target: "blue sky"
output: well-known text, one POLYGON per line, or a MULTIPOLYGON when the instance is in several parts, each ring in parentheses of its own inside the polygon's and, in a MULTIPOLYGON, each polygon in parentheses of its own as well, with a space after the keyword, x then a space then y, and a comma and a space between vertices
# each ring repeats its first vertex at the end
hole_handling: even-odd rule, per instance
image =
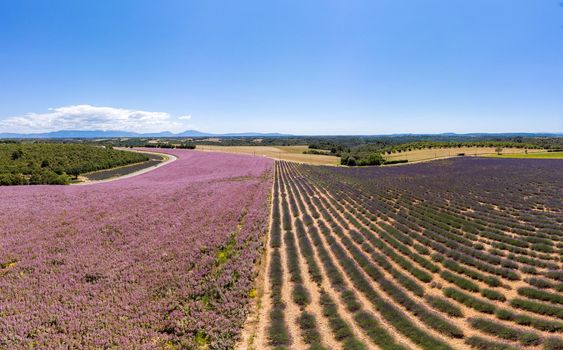
POLYGON ((563 9, 557 1, 531 0, 365 0, 180 1, 104 0, 0 0, 0 131, 46 131, 71 128, 152 131, 194 129, 211 132, 281 132, 301 134, 361 134, 465 132, 563 132, 563 9))

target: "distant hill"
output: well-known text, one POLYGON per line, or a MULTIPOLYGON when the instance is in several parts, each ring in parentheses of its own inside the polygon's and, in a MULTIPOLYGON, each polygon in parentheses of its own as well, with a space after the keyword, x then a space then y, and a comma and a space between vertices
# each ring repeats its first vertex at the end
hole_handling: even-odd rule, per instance
POLYGON ((186 131, 185 131, 176 135, 176 136, 183 137, 202 137, 213 136, 213 134, 209 133, 202 132, 195 130, 188 130, 186 131))
MULTIPOLYGON (((277 133, 261 133, 255 132, 229 133, 219 134, 203 132, 196 130, 188 130, 178 133, 173 133, 168 131, 151 133, 140 133, 116 130, 63 130, 44 133, 0 133, 0 139, 59 139, 88 138, 145 137, 160 137, 158 138, 173 137, 280 137, 303 136, 309 135, 296 135, 277 133)), ((371 137, 406 137, 410 136, 415 137, 433 136, 442 137, 464 137, 469 138, 496 137, 562 137, 563 133, 470 133, 462 134, 452 133, 428 134, 402 133, 404 134, 368 135, 342 135, 346 136, 371 137)), ((317 137, 323 137, 321 134, 317 137)))
POLYGON ((404 137, 411 136, 415 137, 432 136, 455 137, 559 137, 563 136, 563 133, 527 133, 523 132, 517 133, 457 133, 447 132, 445 133, 428 134, 408 133, 387 134, 367 135, 356 135, 359 136, 366 136, 389 137, 404 137))
POLYGON ((255 133, 249 132, 251 133, 234 133, 215 135, 216 136, 237 137, 274 137, 293 136, 297 136, 295 135, 288 134, 274 133, 255 133))
POLYGON ((254 132, 240 133, 234 133, 218 134, 202 132, 195 130, 189 130, 176 134, 169 131, 153 133, 139 133, 116 130, 62 130, 60 131, 56 131, 44 133, 30 133, 26 134, 22 133, 0 133, 0 138, 23 139, 45 139, 54 138, 58 139, 87 138, 104 138, 127 137, 266 137, 293 136, 291 135, 276 133, 258 133, 254 132))

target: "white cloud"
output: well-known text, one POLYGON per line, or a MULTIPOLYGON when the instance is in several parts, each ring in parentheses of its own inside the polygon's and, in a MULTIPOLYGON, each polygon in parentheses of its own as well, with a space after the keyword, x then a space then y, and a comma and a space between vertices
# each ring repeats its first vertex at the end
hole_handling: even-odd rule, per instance
MULTIPOLYGON (((101 107, 89 105, 72 105, 55 108, 50 108, 48 113, 29 113, 23 116, 9 117, 0 121, 0 132, 44 132, 62 130, 119 130, 141 132, 173 131, 182 131, 184 123, 173 121, 169 113, 163 112, 153 112, 110 107, 101 107)), ((184 116, 177 119, 184 120, 189 120, 192 116, 184 116), (186 119, 182 117, 190 117, 186 119)))
POLYGON ((192 118, 192 116, 190 115, 182 115, 184 116, 180 116, 176 119, 183 120, 191 120, 192 118))

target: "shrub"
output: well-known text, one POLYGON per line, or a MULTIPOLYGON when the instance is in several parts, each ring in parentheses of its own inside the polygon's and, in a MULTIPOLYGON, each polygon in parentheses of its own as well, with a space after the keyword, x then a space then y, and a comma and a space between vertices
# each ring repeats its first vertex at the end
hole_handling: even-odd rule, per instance
POLYGON ((452 317, 463 317, 463 314, 460 308, 456 306, 447 300, 443 298, 435 296, 427 295, 425 298, 430 305, 435 309, 440 311, 452 317))
POLYGON ((518 298, 513 299, 509 302, 511 306, 535 313, 543 315, 551 316, 563 319, 563 308, 555 306, 540 303, 528 300, 518 298))
POLYGON ((542 341, 538 335, 533 333, 521 333, 518 339, 521 344, 525 346, 539 345, 542 341))
POLYGON ((298 323, 300 328, 302 332, 303 339, 305 343, 310 344, 321 343, 321 336, 317 329, 317 325, 315 316, 307 312, 302 312, 298 319, 298 323))
POLYGON ((353 313, 361 309, 361 305, 358 301, 353 291, 348 290, 344 290, 341 294, 341 297, 343 301, 346 306, 347 310, 353 313))
POLYGON ((563 282, 563 271, 562 271, 552 270, 554 271, 549 271, 544 275, 547 277, 558 281, 563 282))
POLYGON ((512 346, 500 343, 490 341, 480 337, 472 336, 467 339, 466 342, 471 348, 479 350, 519 350, 512 346))
POLYGON ((506 309, 498 309, 495 313, 497 318, 504 320, 511 321, 520 325, 532 327, 542 331, 552 332, 558 332, 563 331, 563 323, 555 321, 550 321, 542 319, 521 314, 516 314, 506 309))
POLYGON ((443 291, 444 295, 457 301, 467 306, 475 309, 481 312, 491 314, 496 310, 495 306, 489 303, 482 300, 469 295, 458 290, 454 288, 448 288, 443 291))
POLYGON ((302 306, 308 305, 311 302, 309 293, 307 289, 301 284, 295 284, 293 288, 292 296, 293 300, 297 305, 302 306))
POLYGON ((473 318, 468 320, 472 327, 481 331, 488 334, 504 339, 514 341, 518 341, 522 344, 526 346, 533 345, 537 345, 541 343, 540 337, 534 333, 525 332, 505 326, 496 322, 485 319, 479 318, 473 318))
POLYGON ((445 270, 439 275, 447 281, 452 283, 463 289, 468 290, 472 292, 478 292, 479 288, 476 284, 469 280, 459 276, 446 270, 445 270))
POLYGON ((327 317, 329 321, 329 325, 336 339, 341 341, 350 338, 354 338, 353 332, 351 330, 348 324, 340 317, 336 306, 330 297, 326 292, 321 292, 320 302, 323 310, 323 314, 327 317))
POLYGON ((382 163, 385 165, 399 164, 403 164, 408 162, 408 160, 404 159, 400 160, 386 160, 382 163))
POLYGON ((533 288, 526 287, 522 287, 517 290, 518 294, 527 297, 531 299, 535 299, 543 301, 547 301, 553 303, 563 304, 563 295, 550 293, 545 291, 533 288))
POLYGON ((457 262, 452 260, 444 260, 443 263, 444 267, 456 272, 466 275, 471 278, 477 280, 481 281, 487 284, 492 287, 500 286, 500 281, 498 278, 481 273, 467 268, 463 266, 457 262))
POLYGON ((388 334, 386 330, 382 328, 376 320, 370 313, 366 312, 359 312, 354 315, 354 319, 359 326, 364 330, 370 339, 383 350, 407 350, 403 346, 396 344, 394 338, 388 334))
POLYGON ((481 294, 482 296, 491 300, 500 301, 506 301, 506 297, 501 293, 491 289, 486 289, 486 288, 481 290, 481 294))
POLYGON ((563 349, 563 339, 559 338, 549 338, 545 340, 545 341, 543 350, 559 350, 563 349))
POLYGON ((268 336, 269 344, 273 346, 281 346, 290 344, 290 340, 288 331, 285 322, 284 309, 276 307, 271 310, 270 315, 270 322, 268 332, 268 336))
POLYGON ((541 289, 551 288, 553 287, 553 283, 545 279, 533 277, 526 280, 527 283, 541 289))

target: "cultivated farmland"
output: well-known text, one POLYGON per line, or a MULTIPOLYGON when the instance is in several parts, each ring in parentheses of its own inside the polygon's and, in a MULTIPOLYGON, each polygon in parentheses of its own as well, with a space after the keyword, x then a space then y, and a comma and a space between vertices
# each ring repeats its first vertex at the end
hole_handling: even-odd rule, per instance
POLYGON ((314 154, 304 154, 303 152, 309 150, 308 146, 299 145, 297 146, 233 146, 197 145, 197 150, 207 151, 245 154, 268 157, 274 159, 283 160, 316 165, 336 165, 340 164, 340 160, 338 157, 330 155, 314 154))
POLYGON ((471 157, 452 159, 401 167, 381 168, 348 168, 320 167, 276 161, 271 225, 263 297, 257 312, 258 321, 248 342, 240 348, 278 349, 563 349, 563 277, 561 256, 563 251, 563 162, 552 160, 488 159, 471 157))
POLYGON ((13 186, 0 188, 0 349, 226 349, 233 346, 247 314, 247 305, 253 295, 254 268, 267 232, 269 208, 267 199, 272 185, 271 160, 265 158, 181 150, 166 150, 179 159, 145 174, 111 182, 80 186, 13 186))
MULTIPOLYGON (((443 158, 454 157, 459 155, 470 156, 485 156, 496 155, 497 151, 495 147, 471 147, 466 146, 462 147, 440 148, 434 148, 416 149, 408 151, 398 152, 384 155, 384 159, 391 161, 404 160, 408 160, 408 162, 415 162, 431 160, 439 158, 443 158)), ((502 156, 519 158, 519 156, 533 158, 533 154, 538 153, 545 154, 545 151, 541 149, 531 149, 527 150, 520 148, 502 148, 502 156)))
POLYGON ((524 154, 520 153, 520 154, 516 153, 510 154, 499 154, 501 155, 495 154, 487 155, 488 157, 501 158, 519 158, 524 159, 528 158, 545 159, 563 159, 563 151, 557 151, 555 152, 535 152, 524 154))

